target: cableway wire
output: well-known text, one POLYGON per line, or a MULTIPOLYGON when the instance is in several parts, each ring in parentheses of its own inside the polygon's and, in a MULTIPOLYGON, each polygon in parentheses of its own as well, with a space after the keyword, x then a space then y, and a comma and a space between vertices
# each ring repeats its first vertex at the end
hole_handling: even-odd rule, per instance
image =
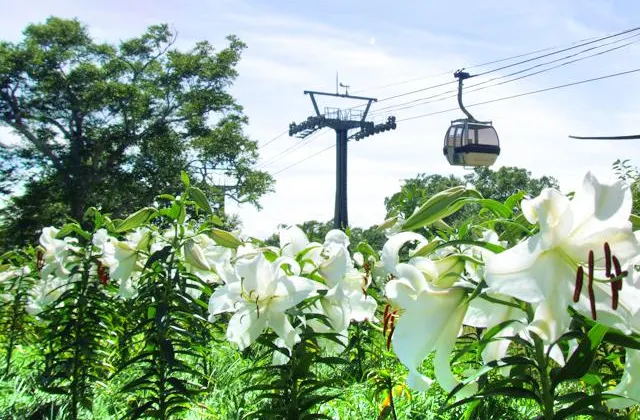
MULTIPOLYGON (((640 69, 636 69, 612 74, 551 87, 495 99, 467 105, 467 107, 478 106, 548 91, 577 85, 633 73, 640 71, 640 69)), ((475 77, 492 73, 501 70, 577 48, 597 42, 640 30, 640 27, 636 27, 610 35, 585 42, 550 53, 494 69, 472 76, 475 77)), ((291 153, 309 142, 315 135, 315 133, 303 141, 286 149, 266 162, 262 163, 259 167, 263 167, 272 163, 278 158, 287 154, 291 153)), ((423 114, 397 120, 399 122, 408 121, 425 117, 458 110, 458 106, 450 109, 423 114)), ((434 88, 440 87, 450 83, 457 83, 457 81, 453 81, 424 88, 378 100, 378 103, 387 100, 434 88)), ((335 146, 333 143, 332 145, 314 154, 292 164, 274 173, 274 175, 282 172, 335 146)), ((497 84, 476 89, 479 90, 509 82, 505 81, 497 84)), ((564 58, 565 60, 580 53, 575 54, 564 58)), ((492 79, 488 81, 500 79, 508 76, 492 79)), ((472 86, 476 86, 488 82, 486 81, 472 86)), ((520 79, 526 76, 522 76, 511 81, 520 79)), ((609 51, 607 51, 593 55, 599 55, 609 51)), ((529 76, 540 73, 541 71, 527 76, 529 76)), ((623 46, 611 49, 612 50, 617 49, 623 46)), ((563 65, 570 64, 570 62, 562 64, 563 65)), ((278 138, 285 134, 283 132, 278 138)), ((579 61, 574 59, 572 62, 579 61)))
MULTIPOLYGON (((503 76, 497 77, 465 87, 465 93, 470 93, 505 84, 522 79, 533 76, 571 64, 590 58, 608 53, 640 42, 640 40, 633 41, 592 54, 561 63, 554 66, 507 80, 506 80, 486 86, 476 87, 494 81, 499 80, 519 74, 543 66, 574 57, 588 51, 622 41, 621 39, 613 42, 594 47, 557 59, 543 63, 538 64, 503 76)), ((370 111, 372 116, 411 108, 424 105, 456 97, 457 95, 457 89, 453 89, 433 95, 402 103, 392 105, 370 111), (447 94, 449 96, 440 97, 447 94)), ((635 34, 625 39, 627 39, 640 36, 640 34, 635 34)))
MULTIPOLYGON (((636 27, 607 36, 594 38, 587 38, 567 45, 570 46, 560 50, 497 68, 472 76, 477 77, 532 61, 549 56, 615 37, 628 33, 640 30, 640 27, 636 27)), ((372 110, 371 115, 379 114, 384 110, 399 107, 398 110, 411 108, 401 106, 419 102, 425 104, 430 102, 420 102, 422 101, 439 97, 446 94, 456 92, 455 90, 449 90, 441 93, 407 102, 386 107, 372 110)), ((466 67, 467 68, 481 67, 531 55, 537 53, 552 50, 560 47, 549 47, 530 52, 466 67)), ((395 98, 409 95, 415 93, 433 89, 458 82, 454 80, 396 95, 378 100, 378 103, 395 98)), ((488 80, 477 84, 469 86, 469 88, 524 72, 543 65, 540 64, 524 70, 488 80)), ((285 155, 285 152, 297 150, 298 147, 292 146, 271 159, 270 158, 268 163, 262 163, 261 166, 265 166, 273 162, 275 158, 285 155)), ((286 134, 287 130, 257 148, 259 150, 271 144, 286 134)), ((365 105, 363 104, 350 107, 351 110, 365 105)), ((563 59, 569 58, 581 53, 579 53, 565 57, 563 59)), ((583 52, 600 47, 593 47, 583 51, 583 52)), ((508 82, 499 83, 491 86, 497 86, 508 82)), ((530 75, 532 76, 542 72, 537 72, 530 75)), ((548 64, 562 59, 545 63, 548 64)), ((398 82, 397 84, 407 83, 405 82, 398 82)), ((481 88, 467 92, 477 91, 481 88)), ((599 46, 611 45, 610 43, 599 46)), ((517 80, 524 77, 522 77, 511 80, 517 80)), ((413 80, 421 80, 419 78, 413 80)), ((390 86, 394 84, 384 86, 390 86)))
MULTIPOLYGON (((621 36, 633 32, 640 31, 640 27, 636 27, 602 37, 600 37, 594 40, 584 42, 552 52, 514 63, 496 68, 471 76, 472 77, 477 77, 482 76, 533 61, 578 48, 605 40, 621 36)), ((448 82, 413 90, 408 92, 398 94, 383 98, 377 101, 378 104, 382 102, 420 92, 437 88, 453 83, 458 83, 454 80, 448 82)), ((365 106, 364 104, 356 106, 357 107, 365 106)))
POLYGON ((285 135, 288 131, 289 130, 286 130, 284 131, 272 139, 263 144, 258 147, 258 151, 259 150, 267 146, 280 138, 285 135))
MULTIPOLYGON (((532 55, 543 52, 557 49, 596 39, 597 37, 591 37, 575 41, 568 44, 557 45, 540 49, 525 53, 494 60, 482 63, 464 66, 465 69, 470 69, 482 67, 532 55)), ((451 75, 456 69, 452 69, 441 73, 424 76, 419 77, 377 86, 364 89, 353 92, 355 94, 372 91, 423 80, 451 75)))
POLYGON ((318 155, 327 151, 330 149, 335 147, 335 143, 332 143, 327 147, 313 154, 291 164, 282 169, 270 174, 274 176, 291 168, 318 155))
POLYGON ((315 139, 321 136, 320 129, 307 137, 295 143, 282 151, 276 155, 269 158, 263 162, 259 163, 258 168, 263 168, 272 164, 276 162, 280 158, 282 158, 294 152, 304 146, 308 144, 315 139))
MULTIPOLYGON (((476 106, 488 104, 516 98, 553 90, 587 83, 620 76, 638 72, 640 72, 640 68, 635 69, 597 77, 564 84, 537 90, 495 99, 474 103, 469 105, 465 105, 466 108, 476 106)), ((425 117, 459 110, 459 107, 449 109, 413 116, 396 120, 399 122, 408 121, 425 117)))
MULTIPOLYGON (((530 95, 558 89, 592 82, 606 79, 633 73, 640 72, 640 68, 635 69, 602 76, 564 84, 542 89, 490 100, 467 105, 466 107, 470 107, 488 104, 530 95)), ((289 169, 326 151, 336 146, 332 144, 327 147, 317 152, 281 169, 271 175, 276 175, 289 169)), ((458 107, 449 109, 418 115, 397 120, 399 122, 408 121, 435 115, 455 111, 459 109, 458 107)))

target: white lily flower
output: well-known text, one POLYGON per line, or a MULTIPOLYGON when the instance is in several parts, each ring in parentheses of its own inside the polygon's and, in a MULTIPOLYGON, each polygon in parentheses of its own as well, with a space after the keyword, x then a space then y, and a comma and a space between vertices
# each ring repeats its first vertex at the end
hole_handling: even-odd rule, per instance
POLYGON ((605 401, 611 409, 624 409, 636 404, 640 404, 640 382, 637 377, 640 371, 640 350, 626 348, 626 354, 625 369, 622 377, 616 387, 607 393, 619 395, 625 398, 616 398, 605 401))
MULTIPOLYGON (((231 249, 220 246, 206 234, 198 234, 186 240, 183 249, 184 257, 187 270, 195 275, 207 283, 216 283, 220 282, 220 277, 216 272, 216 267, 227 262, 231 259, 232 251, 231 249)), ((191 294, 194 289, 190 288, 187 290, 191 294)))
POLYGON ((309 241, 305 233, 298 226, 292 225, 287 227, 280 227, 279 232, 279 243, 281 250, 281 254, 290 257, 294 257, 303 250, 308 247, 309 241))
MULTIPOLYGON (((536 198, 523 201, 521 205, 524 215, 530 222, 539 224, 541 231, 514 247, 499 254, 489 257, 486 263, 486 282, 494 292, 511 296, 536 305, 535 315, 529 329, 548 343, 555 341, 569 327, 570 317, 567 308, 571 304, 576 286, 576 273, 579 266, 587 267, 590 251, 594 261, 604 266, 606 242, 623 265, 640 252, 640 245, 634 237, 628 219, 631 208, 631 192, 620 182, 610 185, 601 185, 592 174, 588 173, 584 179, 582 187, 571 201, 557 190, 546 189, 536 198)), ((612 292, 610 283, 599 266, 595 280, 589 288, 585 277, 584 286, 576 296, 579 301, 574 308, 595 316, 599 322, 628 331, 628 315, 638 312, 640 302, 622 298, 625 291, 620 292, 620 307, 615 311, 611 306, 612 292)))
POLYGON ((346 234, 340 230, 336 229, 330 231, 326 234, 324 244, 320 244, 315 242, 310 243, 302 230, 296 226, 292 226, 285 228, 281 228, 279 232, 281 255, 293 258, 299 257, 302 253, 300 260, 301 268, 301 272, 307 274, 317 270, 325 279, 328 287, 331 288, 339 284, 349 269, 353 267, 353 263, 350 257, 348 249, 349 244, 349 240, 346 234))
MULTIPOLYGON (((513 321, 505 327, 493 337, 493 341, 487 344, 482 353, 482 359, 485 364, 506 357, 508 348, 512 342, 504 338, 516 336, 525 330, 527 325, 527 314, 520 309, 512 306, 491 302, 482 298, 476 298, 471 301, 464 320, 465 325, 490 329, 497 325, 509 320, 513 321)), ((488 296, 511 303, 514 303, 513 299, 507 296, 493 294, 489 293, 488 296)))
POLYGON ((48 275, 35 283, 33 287, 29 292, 29 296, 26 308, 27 312, 33 315, 37 315, 49 307, 68 289, 70 284, 66 278, 60 278, 52 275, 48 275))
MULTIPOLYGON (((144 257, 140 252, 148 249, 151 238, 151 231, 145 228, 141 228, 127 234, 125 240, 121 241, 113 237, 109 236, 105 230, 101 229, 97 231, 93 238, 93 244, 100 249, 102 256, 99 258, 102 264, 109 269, 109 278, 119 282, 119 296, 125 299, 129 299, 137 294, 137 280, 144 265, 144 257)), ((154 244, 153 247, 159 249, 160 244, 154 244)))
POLYGON ((51 274, 61 278, 66 278, 70 275, 70 271, 65 265, 77 260, 72 253, 75 249, 75 245, 77 242, 77 238, 68 237, 61 239, 57 239, 56 236, 60 231, 54 227, 47 227, 42 230, 39 240, 40 245, 44 248, 44 252, 42 256, 44 264, 41 271, 42 278, 46 278, 51 274))
MULTIPOLYGON (((485 265, 474 261, 466 261, 465 266, 466 271, 469 277, 478 282, 485 278, 485 265)), ((463 246, 462 248, 464 253, 471 256, 475 259, 483 262, 495 254, 485 248, 479 246, 475 246, 463 246)), ((498 235, 495 231, 488 229, 484 229, 481 236, 480 240, 491 244, 498 245, 503 248, 508 248, 508 241, 500 241, 498 235)))
POLYGON ((308 323, 316 332, 332 332, 343 333, 346 337, 346 331, 351 321, 360 322, 367 320, 374 320, 377 303, 374 298, 365 294, 366 283, 365 275, 352 267, 346 274, 341 282, 329 290, 325 295, 318 299, 308 312, 325 315, 330 323, 332 328, 330 328, 324 323, 318 320, 309 320, 308 323))
POLYGON ((294 260, 277 260, 270 264, 261 253, 254 258, 250 259, 244 258, 236 263, 235 278, 226 278, 227 283, 216 289, 209 301, 209 311, 212 316, 224 312, 234 312, 227 327, 227 338, 241 349, 248 347, 268 327, 272 328, 277 335, 282 339, 285 346, 290 349, 301 338, 291 324, 285 312, 316 292, 316 283, 308 279, 294 275, 286 275, 281 266, 288 263, 296 274, 300 272, 294 260))
MULTIPOLYGON (((439 288, 430 284, 415 266, 408 264, 398 264, 395 268, 396 278, 388 282, 385 289, 386 294, 394 306, 402 310, 392 335, 393 348, 398 358, 409 370, 407 385, 418 390, 425 390, 433 383, 431 379, 421 374, 418 370, 424 359, 431 351, 435 351, 434 367, 436 379, 445 391, 451 392, 459 383, 451 371, 449 356, 454 347, 467 308, 464 302, 466 291, 460 288, 439 288)), ((477 388, 476 384, 469 384, 457 393, 459 398, 474 392, 477 388)))
POLYGON ((401 232, 390 237, 383 247, 381 255, 381 260, 386 271, 394 275, 398 275, 395 271, 399 261, 399 252, 403 245, 412 241, 418 241, 417 249, 428 242, 422 235, 412 232, 401 232))

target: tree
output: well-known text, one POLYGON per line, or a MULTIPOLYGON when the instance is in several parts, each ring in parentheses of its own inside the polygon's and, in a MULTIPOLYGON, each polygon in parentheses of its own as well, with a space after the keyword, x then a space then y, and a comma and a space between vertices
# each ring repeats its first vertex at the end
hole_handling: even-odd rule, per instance
MULTIPOLYGON (((237 75, 236 66, 245 45, 234 36, 228 36, 228 47, 216 52, 207 41, 198 42, 188 53, 172 48, 176 38, 166 25, 151 26, 139 37, 120 42, 118 46, 94 42, 80 21, 51 17, 43 24, 31 24, 25 29, 23 41, 16 43, 0 42, 0 125, 10 127, 22 140, 18 145, 0 144, 4 163, 0 168, 4 173, 18 167, 25 194, 11 199, 2 216, 2 235, 15 243, 30 238, 44 225, 59 222, 67 216, 80 221, 88 206, 97 206, 117 218, 152 202, 156 194, 180 191, 180 170, 186 171, 212 199, 220 199, 221 193, 207 176, 201 176, 198 163, 204 163, 234 180, 222 193, 240 202, 249 202, 258 206, 258 198, 272 188, 273 180, 271 176, 254 168, 257 158, 257 143, 244 136, 243 127, 248 123, 241 108, 227 90, 237 75)), ((9 193, 8 185, 0 185, 1 193, 9 193)))
POLYGON ((399 216, 406 219, 422 204, 431 196, 443 190, 465 183, 461 180, 453 175, 444 176, 436 174, 429 175, 422 173, 413 178, 405 179, 400 191, 389 197, 385 198, 384 202, 387 213, 386 217, 399 216))
POLYGON ((620 180, 628 184, 631 191, 633 199, 632 204, 632 214, 636 215, 640 214, 640 169, 632 164, 629 159, 618 159, 611 165, 614 171, 620 180))
MULTIPOLYGON (((472 173, 465 175, 463 179, 458 178, 453 175, 445 176, 434 174, 430 175, 424 174, 418 174, 415 178, 405 179, 400 191, 389 197, 385 198, 385 205, 387 212, 387 217, 398 216, 405 218, 409 217, 414 211, 418 207, 433 195, 445 189, 459 185, 471 184, 486 198, 490 198, 502 202, 512 195, 522 190, 533 196, 538 195, 543 188, 558 188, 557 180, 553 177, 545 176, 538 178, 531 177, 531 173, 525 169, 514 167, 502 167, 495 171, 487 167, 476 167, 472 173)), ((464 220, 468 218, 477 210, 469 207, 445 219, 447 223, 454 224, 459 220, 464 220)))
POLYGON ((555 178, 548 176, 543 176, 540 178, 535 178, 531 177, 531 172, 525 169, 516 167, 500 167, 496 172, 488 167, 476 167, 473 172, 464 176, 464 181, 473 185, 484 197, 503 202, 510 196, 518 192, 523 190, 532 196, 536 196, 545 188, 558 188, 558 184, 555 178))

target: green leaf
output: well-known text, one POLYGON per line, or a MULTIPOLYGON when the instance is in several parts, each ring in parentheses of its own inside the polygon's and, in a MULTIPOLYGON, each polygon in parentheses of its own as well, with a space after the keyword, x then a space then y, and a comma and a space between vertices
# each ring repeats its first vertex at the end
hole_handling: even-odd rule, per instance
POLYGON ((188 175, 185 171, 181 171, 180 176, 183 183, 187 189, 190 187, 190 180, 188 175))
POLYGON ((450 246, 461 245, 468 245, 477 246, 488 250, 495 253, 501 253, 506 249, 501 246, 489 242, 472 240, 451 240, 453 241, 442 242, 438 243, 434 250, 450 246))
POLYGON ((355 250, 356 252, 360 252, 362 254, 366 256, 372 256, 376 258, 377 260, 378 256, 378 253, 366 242, 360 242, 357 246, 355 250))
POLYGON ((218 245, 229 248, 236 248, 244 244, 242 241, 234 235, 229 232, 216 228, 212 228, 209 233, 212 238, 218 245))
POLYGON ((635 231, 640 229, 640 216, 632 214, 631 214, 629 218, 630 223, 631 221, 632 226, 632 230, 635 231))
MULTIPOLYGON (((470 397, 462 399, 446 407, 446 409, 451 409, 481 399, 491 396, 504 396, 512 398, 531 399, 539 403, 541 402, 540 397, 536 394, 533 391, 517 387, 497 387, 492 389, 488 389, 478 393, 470 397)), ((448 395, 447 400, 449 400, 463 385, 459 385, 448 395)))
POLYGON ((150 256, 145 264, 144 269, 146 269, 152 266, 154 262, 160 261, 164 261, 168 258, 170 254, 172 249, 171 245, 166 245, 166 246, 162 248, 163 249, 157 251, 150 256))
POLYGON ((196 203, 196 205, 209 214, 213 213, 213 212, 210 206, 207 198, 203 192, 199 188, 195 187, 189 187, 188 190, 189 197, 196 203))
POLYGON ((432 196, 403 223, 402 230, 414 230, 431 224, 458 211, 465 203, 465 198, 471 198, 482 199, 481 194, 474 189, 469 189, 464 186, 457 186, 440 192, 432 196))
POLYGON ((128 231, 136 228, 149 221, 156 216, 158 212, 155 208, 151 207, 145 207, 132 214, 128 217, 116 227, 115 231, 119 233, 128 231))
POLYGON ((518 203, 522 201, 526 194, 526 192, 522 190, 520 190, 506 199, 504 203, 505 206, 513 212, 513 210, 517 205, 518 203))
POLYGON ((495 360, 487 363, 471 375, 463 380, 459 386, 461 388, 465 385, 475 381, 479 378, 487 373, 492 370, 499 368, 510 366, 516 366, 520 365, 525 366, 529 366, 537 369, 537 366, 534 361, 529 358, 522 356, 508 356, 501 359, 495 360))
POLYGON ((426 256, 430 254, 443 243, 443 240, 437 237, 431 241, 416 249, 410 253, 410 257, 419 257, 426 256))
POLYGON ((566 364, 562 367, 551 372, 552 385, 552 389, 562 382, 581 378, 586 375, 592 363, 596 353, 597 348, 607 333, 609 327, 599 324, 595 324, 591 329, 583 340, 581 340, 577 348, 569 358, 566 364))
POLYGON ((170 194, 161 194, 155 197, 158 199, 162 199, 166 200, 173 201, 175 200, 175 196, 174 196, 170 194))
POLYGON ((597 411, 589 409, 590 406, 594 406, 609 399, 616 398, 616 396, 611 394, 597 394, 586 396, 574 403, 570 406, 557 412, 554 419, 559 420, 575 416, 579 414, 593 414, 598 413, 593 418, 611 418, 615 419, 620 417, 618 417, 603 411, 597 411))
POLYGON ((157 311, 155 306, 149 306, 147 309, 147 318, 150 319, 154 319, 157 311))
POLYGON ((214 214, 210 214, 209 219, 212 224, 222 227, 224 224, 224 222, 218 216, 214 214))
POLYGON ((640 338, 632 336, 625 335, 612 330, 607 332, 604 337, 603 341, 613 344, 637 350, 640 350, 640 338))
POLYGON ((91 234, 85 231, 76 223, 68 223, 63 226, 60 230, 56 236, 56 239, 62 239, 74 233, 78 234, 80 236, 86 240, 91 240, 91 234))
POLYGON ((512 214, 512 209, 501 203, 495 200, 491 199, 480 199, 476 200, 468 200, 473 201, 488 209, 493 212, 496 216, 504 218, 509 218, 512 214))
POLYGON ((376 227, 377 232, 378 231, 383 231, 394 226, 398 220, 398 216, 394 216, 392 217, 387 219, 381 224, 376 227))

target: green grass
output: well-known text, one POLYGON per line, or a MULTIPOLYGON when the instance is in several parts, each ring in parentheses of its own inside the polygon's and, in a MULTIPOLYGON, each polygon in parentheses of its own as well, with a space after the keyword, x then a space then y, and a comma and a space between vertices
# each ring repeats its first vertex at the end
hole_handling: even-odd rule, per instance
MULTIPOLYGON (((412 392, 402 385, 407 371, 385 347, 384 339, 374 334, 368 344, 370 352, 363 366, 365 373, 361 379, 356 377, 357 368, 355 364, 338 367, 322 367, 318 374, 324 377, 336 377, 335 388, 327 392, 336 392, 340 397, 316 407, 316 411, 335 419, 377 419, 381 412, 383 402, 387 394, 384 390, 378 393, 375 379, 384 371, 394 385, 394 402, 398 419, 435 420, 496 419, 501 418, 512 420, 531 419, 540 413, 534 402, 500 397, 483 399, 479 407, 465 406, 445 411, 447 394, 435 384, 426 392, 412 392)), ((237 420, 258 407, 260 403, 256 398, 256 393, 246 393, 242 390, 250 384, 251 375, 243 375, 244 371, 254 365, 226 341, 211 344, 210 363, 206 384, 207 389, 193 405, 192 409, 183 418, 190 420, 206 419, 237 420)), ((37 362, 39 354, 36 348, 20 348, 16 350, 13 375, 0 381, 0 420, 44 419, 52 420, 65 418, 65 396, 47 394, 39 389, 37 377, 37 362)), ((99 420, 120 419, 135 402, 118 391, 128 378, 120 374, 96 384, 92 410, 84 412, 83 418, 99 420)), ((433 375, 432 362, 430 357, 425 360, 422 371, 429 376, 433 375)), ((453 369, 462 370, 466 365, 460 364, 453 369)))

